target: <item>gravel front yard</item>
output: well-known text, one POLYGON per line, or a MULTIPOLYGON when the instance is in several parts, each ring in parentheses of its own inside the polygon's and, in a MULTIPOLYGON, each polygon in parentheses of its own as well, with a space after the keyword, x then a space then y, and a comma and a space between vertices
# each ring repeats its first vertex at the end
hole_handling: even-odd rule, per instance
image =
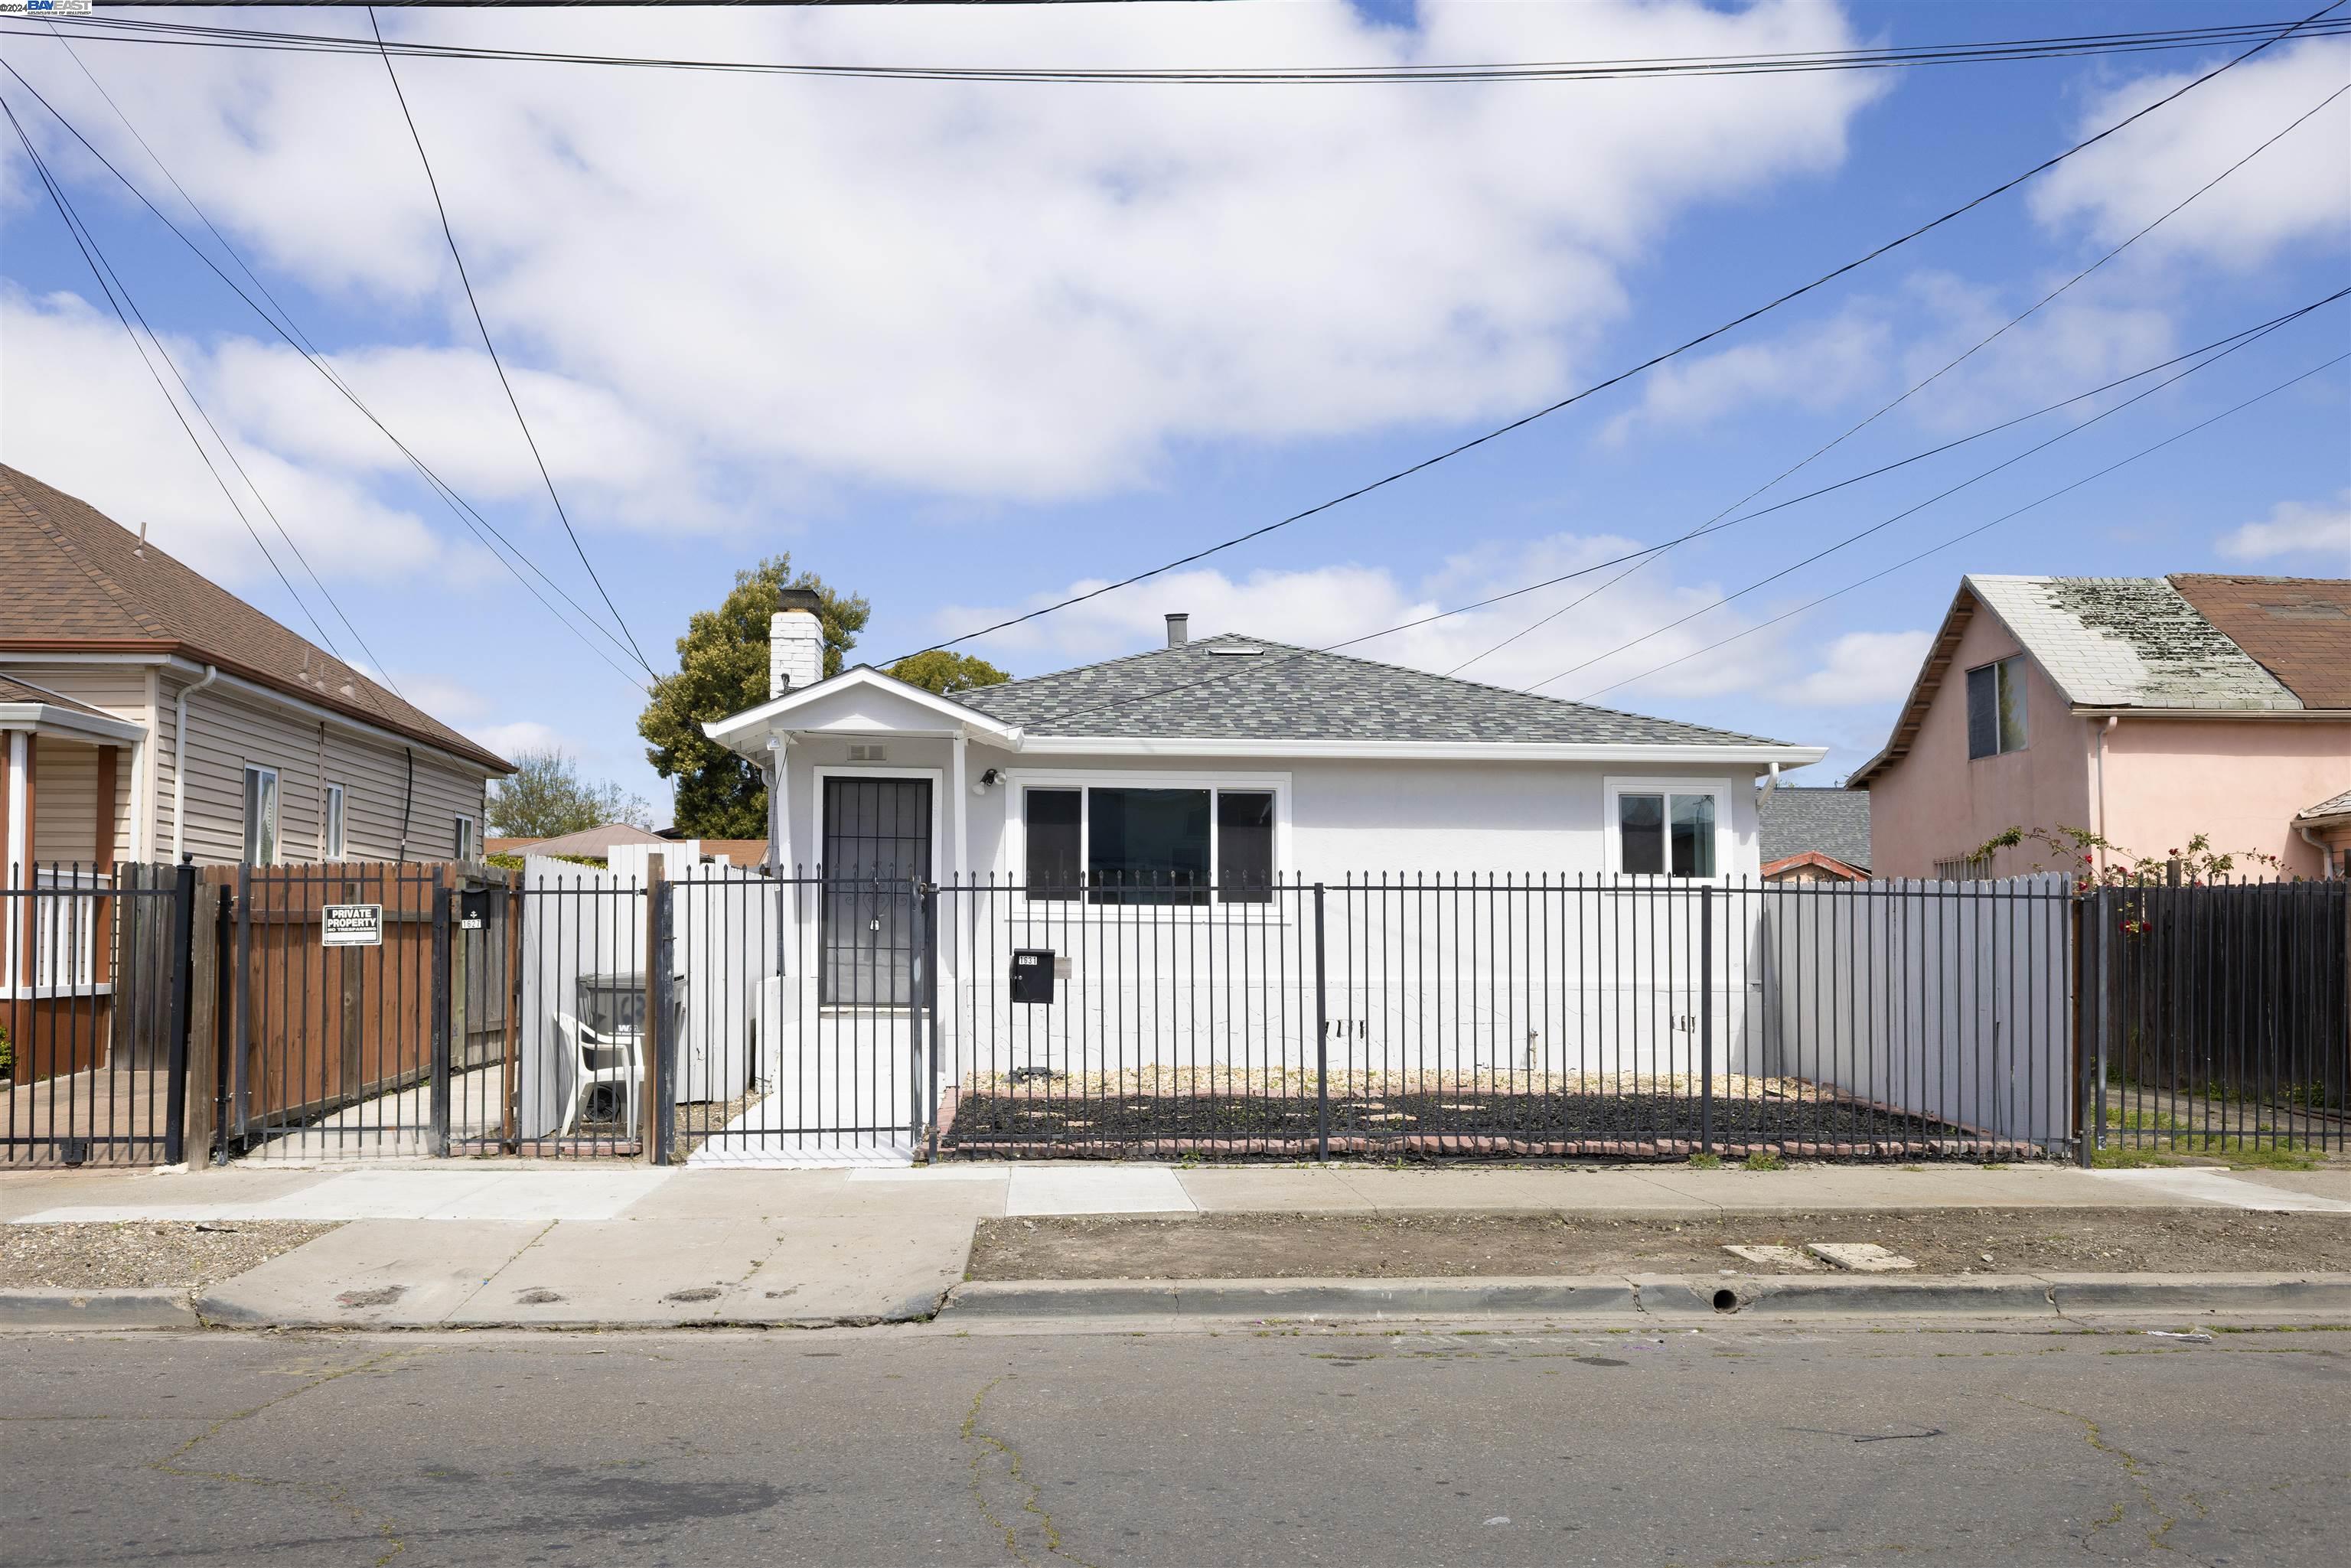
POLYGON ((235 1221, 143 1221, 22 1224, 0 1226, 0 1288, 156 1288, 208 1284, 240 1273, 338 1228, 336 1223, 240 1220, 235 1221))
MULTIPOLYGON (((1678 1084, 1622 1092, 1576 1087, 1528 1091, 1479 1085, 1347 1092, 1333 1084, 1328 1120, 1334 1148, 1361 1153, 1680 1155, 1698 1144, 1708 1115, 1696 1089, 1678 1084)), ((1186 1088, 1171 1092, 1051 1084, 967 1089, 959 1096, 941 1145, 954 1155, 974 1158, 1053 1152, 1057 1145, 1077 1153, 1196 1152, 1207 1156, 1297 1153, 1315 1146, 1321 1112, 1311 1085, 1227 1093, 1186 1088)), ((1808 1088, 1805 1092, 1718 1092, 1709 1111, 1715 1145, 1733 1157, 1761 1147, 1809 1157, 1843 1149, 1979 1157, 1988 1140, 1936 1121, 1825 1097, 1808 1088)), ((2002 1145, 2000 1153, 2016 1158, 2029 1152, 2002 1145)))
POLYGON ((967 1276, 975 1280, 1474 1277, 1645 1272, 1771 1272, 1721 1250, 1727 1245, 1872 1241, 1914 1260, 1924 1272, 2351 1271, 2351 1216, 2143 1209, 2102 1209, 1742 1214, 1699 1218, 1539 1214, 1381 1216, 1213 1214, 1186 1217, 1093 1217, 988 1219, 980 1225, 967 1276))

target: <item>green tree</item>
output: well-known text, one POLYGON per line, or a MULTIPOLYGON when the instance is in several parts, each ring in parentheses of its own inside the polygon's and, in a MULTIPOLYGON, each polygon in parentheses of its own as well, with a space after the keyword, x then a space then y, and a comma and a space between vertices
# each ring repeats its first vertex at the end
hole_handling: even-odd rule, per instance
POLYGON ((951 695, 982 686, 1004 683, 1011 679, 1008 673, 976 656, 957 653, 943 649, 934 649, 902 659, 889 667, 887 674, 899 680, 940 695, 951 695))
POLYGON ((558 747, 520 750, 514 758, 518 771, 503 781, 489 808, 490 832, 499 836, 550 838, 616 821, 648 828, 652 825, 649 804, 610 780, 591 782, 581 778, 575 759, 558 747))
POLYGON ((778 555, 737 574, 736 586, 718 608, 693 614, 686 634, 677 642, 678 671, 657 681, 638 724, 641 736, 650 743, 647 758, 661 776, 674 780, 674 825, 691 837, 756 838, 766 835, 767 790, 749 762, 708 739, 701 725, 758 705, 768 698, 769 624, 785 587, 812 589, 820 597, 818 616, 824 637, 823 675, 835 675, 871 613, 864 598, 839 594, 810 572, 793 574, 789 555, 778 555))

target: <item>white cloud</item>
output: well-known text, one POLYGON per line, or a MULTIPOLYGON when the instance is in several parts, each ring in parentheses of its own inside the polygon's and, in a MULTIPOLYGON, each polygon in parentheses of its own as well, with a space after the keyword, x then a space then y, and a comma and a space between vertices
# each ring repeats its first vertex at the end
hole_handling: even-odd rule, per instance
POLYGON ((2283 556, 2307 554, 2323 558, 2327 570, 2351 573, 2351 487, 2346 487, 2330 501, 2314 504, 2289 501, 2277 504, 2265 520, 2244 524, 2217 541, 2220 554, 2236 559, 2262 560, 2283 556))
MULTIPOLYGON (((0 377, 0 456, 57 487, 82 497, 128 528, 147 524, 156 544, 211 577, 232 585, 265 584, 277 592, 275 577, 116 319, 69 293, 37 299, 0 283, 0 340, 5 342, 6 374, 0 377)), ((416 517, 374 500, 354 476, 289 458, 256 444, 212 395, 218 362, 213 350, 167 331, 163 345, 230 438, 246 474, 310 565, 328 581, 404 577, 432 568, 441 557, 439 542, 416 517)), ((317 596, 260 505, 211 442, 211 434, 193 410, 186 414, 253 527, 308 599, 317 596)), ((179 397, 171 371, 158 360, 154 369, 179 397)), ((340 624, 320 606, 330 637, 341 637, 340 624)))
POLYGON ((521 751, 559 749, 576 756, 578 748, 569 745, 557 728, 538 721, 521 720, 497 724, 466 726, 465 731, 473 740, 511 761, 521 751))
MULTIPOLYGON (((2004 332, 2000 329, 2025 305, 2048 291, 2048 283, 2035 283, 2020 298, 1942 273, 1920 273, 1905 280, 1905 299, 1935 324, 1901 355, 1901 386, 1916 385, 1937 377, 1906 404, 1913 421, 1945 434, 1989 424, 2158 364, 2175 353, 2175 326, 2166 310, 2148 306, 2103 304, 2070 292, 2004 332)), ((2153 379, 2071 407, 2070 418, 2082 419, 2151 383, 2153 379)))
MULTIPOLYGON (((400 69, 488 318, 518 378, 517 392, 549 426, 558 476, 609 486, 613 516, 640 516, 647 476, 694 466, 749 476, 726 491, 745 510, 836 485, 884 484, 949 496, 1021 498, 1092 493, 1149 479, 1170 444, 1197 439, 1275 440, 1516 411, 1557 392, 1625 300, 1625 271, 1687 209, 1837 166, 1853 114, 1888 85, 1874 73, 1821 73, 1561 89, 1521 84, 1293 89, 823 81, 652 71, 404 61, 400 69)), ((1687 0, 1560 7, 1426 5, 1418 30, 1376 26, 1331 5, 566 14, 561 41, 584 50, 828 61, 1324 64, 1725 53, 1847 47, 1855 36, 1835 6, 1771 0, 1732 13, 1687 0)), ((84 51, 210 214, 272 266, 370 314, 442 311, 447 341, 471 340, 431 202, 378 59, 204 51, 84 51)), ((393 402, 449 402, 413 415, 469 474, 520 496, 531 473, 506 419, 470 413, 495 387, 466 360, 393 345, 344 355, 393 402)), ((148 165, 62 55, 28 47, 20 65, 128 169, 148 165)), ((547 43, 549 22, 535 14, 441 13, 389 26, 443 42, 547 43)), ((240 382, 257 421, 281 436, 325 424, 319 407, 240 382)), ((380 463, 340 432, 312 434, 321 461, 380 463)), ((59 150, 72 178, 91 177, 87 161, 59 150)))
MULTIPOLYGON (((2278 47, 2231 69, 2056 168, 2034 184, 2028 199, 2034 216, 2050 228, 2083 227, 2101 246, 2127 237, 2288 125, 2345 83, 2351 48, 2338 38, 2278 47)), ((2232 174, 2140 243, 2150 254, 2198 254, 2235 268, 2256 267, 2280 247, 2308 237, 2338 241, 2351 217, 2351 95, 2346 95, 2232 174)), ((2210 64, 2194 70, 2138 78, 2099 94, 2085 105, 2077 128, 2085 136, 2179 89, 2210 64)))
MULTIPOLYGON (((1050 668, 1147 649, 1163 642, 1165 613, 1186 612, 1195 639, 1228 632, 1306 647, 1324 647, 1437 614, 1440 611, 1622 557, 1640 546, 1622 537, 1562 535, 1529 542, 1485 544, 1452 558, 1424 580, 1408 586, 1385 569, 1349 564, 1295 570, 1262 570, 1237 580, 1208 570, 1170 574, 975 643, 974 652, 1028 655, 1026 664, 1050 668)), ((1656 568, 1636 572, 1578 607, 1526 630, 1624 570, 1613 565, 1554 587, 1336 650, 1353 655, 1444 674, 1522 631, 1517 641, 1463 670, 1464 679, 1520 687, 1574 670, 1542 688, 1545 695, 1574 698, 1688 654, 1698 656, 1600 700, 1614 706, 1637 695, 1683 696, 1761 688, 1788 672, 1789 661, 1776 636, 1767 634, 1714 653, 1700 649, 1753 622, 1734 612, 1711 612, 1618 654, 1612 649, 1721 601, 1721 591, 1711 584, 1682 584, 1656 568)), ((941 611, 935 625, 950 635, 1014 612, 963 605, 941 611)), ((1017 608, 1033 608, 1102 585, 1081 580, 1017 608)))
MULTIPOLYGON (((1907 387, 1923 387, 1904 402, 1904 418, 1944 434, 1989 423, 2162 361, 2173 353, 2174 328, 2165 309, 2067 295, 2009 327, 2017 311, 2049 290, 2048 281, 2003 291, 1936 270, 1909 274, 1892 293, 1855 299, 1831 319, 1660 367, 1645 377, 1640 404, 1612 420, 1603 437, 1613 442, 1646 429, 1706 424, 1758 408, 1824 411, 1880 406, 1907 387)), ((2102 404, 2079 404, 2074 417, 2086 417, 2102 404)))
POLYGON ((1645 378, 1641 405, 1613 419, 1604 433, 1605 440, 1619 441, 1637 427, 1702 424, 1758 403, 1792 405, 1816 412, 1832 408, 1884 382, 1892 352, 1893 329, 1866 307, 1855 307, 1820 326, 1660 366, 1645 378))
POLYGON ((1820 667, 1777 692, 1785 700, 1807 706, 1847 706, 1894 702, 1907 694, 1932 641, 1932 632, 1921 630, 1892 632, 1851 632, 1837 637, 1828 647, 1820 667))

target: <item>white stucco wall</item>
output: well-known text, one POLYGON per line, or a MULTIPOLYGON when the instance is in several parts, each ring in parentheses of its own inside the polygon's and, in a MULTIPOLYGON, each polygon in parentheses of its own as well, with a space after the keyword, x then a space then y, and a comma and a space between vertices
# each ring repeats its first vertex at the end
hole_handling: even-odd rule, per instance
POLYGON ((1018 831, 1006 831, 1023 781, 1080 774, 1109 783, 1143 777, 1167 783, 1281 779, 1287 810, 1286 855, 1276 867, 1284 879, 1337 882, 1352 874, 1493 875, 1595 874, 1608 869, 1604 837, 1606 781, 1639 778, 1720 782, 1729 817, 1718 831, 1719 863, 1733 877, 1758 874, 1755 768, 1667 764, 1652 768, 1621 763, 1368 761, 1274 757, 1248 758, 1045 757, 968 745, 964 791, 954 789, 951 740, 901 735, 799 737, 789 748, 787 862, 813 869, 820 854, 820 779, 829 772, 935 773, 939 784, 938 872, 1019 879, 1018 831), (878 764, 849 761, 851 745, 881 745, 887 759, 878 764), (966 859, 958 868, 953 855, 957 813, 965 813, 966 859), (968 791, 992 768, 1003 776, 977 798, 968 791))

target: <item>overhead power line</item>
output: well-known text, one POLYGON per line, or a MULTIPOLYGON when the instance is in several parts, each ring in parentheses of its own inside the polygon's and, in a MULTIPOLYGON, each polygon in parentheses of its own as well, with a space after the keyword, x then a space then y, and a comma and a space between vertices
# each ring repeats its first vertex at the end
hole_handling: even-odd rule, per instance
MULTIPOLYGON (((258 317, 298 353, 399 452, 453 515, 554 619, 617 674, 642 691, 646 685, 585 635, 583 624, 625 656, 629 651, 616 636, 398 436, 313 344, 288 310, 270 292, 150 146, 149 154, 194 214, 277 312, 267 309, 233 278, 139 186, 9 62, 0 58, 0 66, 37 99, 60 126, 258 317), (557 607, 521 570, 525 566, 580 617, 578 624, 557 607)), ((125 127, 146 146, 136 127, 125 118, 125 127)))
MULTIPOLYGON (((643 652, 594 569, 569 519, 500 360, 475 298, 434 174, 388 51, 381 58, 424 172, 445 238, 482 340, 563 528, 572 543, 579 559, 636 658, 650 677, 658 681, 659 675, 643 652)), ((371 5, 368 15, 381 48, 382 39, 371 5)))
MULTIPOLYGON (((1761 513, 1724 520, 1945 376, 2081 282, 2326 108, 2351 89, 2346 83, 2235 161, 2193 192, 1964 351, 1793 465, 1716 514, 1707 524, 1667 547, 1727 528, 1761 513)), ((1665 549, 1637 560, 1625 570, 1452 667, 1447 674, 1455 675, 1571 612, 1663 558, 1665 549)))
POLYGON ((2351 351, 2335 356, 2221 412, 2034 500, 1763 622, 1588 694, 1596 695, 1644 679, 1785 622, 1980 535, 2214 424, 2351 359, 2351 351))
MULTIPOLYGON (((267 512, 266 503, 242 468, 233 450, 214 424, 99 246, 27 135, 11 107, 0 99, 0 113, 5 113, 42 184, 134 348, 232 509, 295 605, 312 626, 329 654, 348 664, 325 628, 267 547, 202 441, 188 422, 139 337, 141 329, 189 402, 198 413, 246 486, 267 512), (131 317, 138 317, 139 329, 132 329, 131 317)), ((290 548, 293 542, 279 523, 278 530, 290 548)))
MULTIPOLYGON (((2351 29, 2351 23, 2277 20, 2203 26, 1845 49, 1566 60, 1408 64, 1332 67, 1123 68, 848 64, 622 55, 402 40, 387 44, 391 52, 408 58, 500 63, 528 63, 839 79, 1027 85, 1320 86, 1514 82, 1588 82, 1662 80, 2025 62, 2229 47, 2306 30, 2316 37, 2351 29)), ((299 54, 344 55, 375 53, 366 39, 266 28, 235 28, 128 17, 73 18, 75 29, 94 40, 299 54)))
POLYGON ((2094 425, 2279 329, 2289 322, 2351 295, 2351 287, 2338 290, 2273 323, 2084 421, 1886 518, 1850 534, 1723 597, 1523 688, 1531 693, 1629 650, 1837 552, 2094 425))
MULTIPOLYGON (((1153 690, 1104 700, 1062 716, 1063 720, 1084 717, 1188 691, 1319 653, 1335 652, 1503 602, 1632 561, 1651 558, 1692 535, 1684 535, 1658 545, 1643 547, 1614 557, 1359 635, 1268 661, 1234 661, 1230 668, 1153 690)), ((2080 392, 2027 414, 2006 420, 1812 493, 1780 503, 1767 510, 1777 510, 1980 440, 2026 421, 2055 412, 2179 365, 2199 361, 2206 363, 2350 293, 2345 290, 2209 342, 2194 350, 2080 392)))
MULTIPOLYGON (((1783 305, 1802 297, 1959 217, 2089 149, 2273 46, 2284 33, 2254 46, 2080 141, 1968 201, 1883 244, 1708 330, 1539 409, 1343 493, 1276 520, 1103 585, 913 651, 909 653, 956 646, 1070 608, 1248 543, 1360 498, 1521 429, 1727 334, 1783 305)), ((2340 7, 2346 0, 2336 0, 2304 21, 2309 23, 2340 7)))

